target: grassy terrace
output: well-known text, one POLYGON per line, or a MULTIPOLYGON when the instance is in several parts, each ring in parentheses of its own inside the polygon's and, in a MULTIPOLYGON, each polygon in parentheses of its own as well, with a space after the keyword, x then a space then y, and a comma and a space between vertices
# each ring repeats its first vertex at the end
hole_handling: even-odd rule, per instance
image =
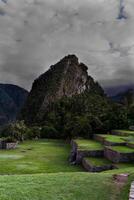
POLYGON ((124 143, 126 139, 126 137, 113 135, 102 135, 102 137, 104 137, 106 141, 118 143, 124 143))
POLYGON ((102 144, 96 141, 92 140, 80 139, 76 139, 75 142, 77 143, 78 147, 78 149, 83 150, 103 150, 103 148, 104 148, 102 144))
MULTIPOLYGON (((116 165, 120 170, 125 169, 132 168, 134 165, 133 163, 116 163, 116 165)), ((134 169, 133 167, 133 171, 134 173, 134 169)))
POLYGON ((126 130, 113 130, 113 131, 121 134, 125 136, 134 135, 134 131, 126 130))
POLYGON ((109 147, 112 149, 118 152, 123 153, 134 153, 134 149, 132 148, 130 148, 126 146, 112 146, 114 147, 109 147))
POLYGON ((42 140, 40 141, 27 141, 19 145, 17 149, 13 150, 1 150, 0 153, 0 174, 33 174, 37 173, 64 172, 71 172, 82 171, 82 169, 81 168, 77 166, 73 166, 69 165, 68 161, 68 157, 70 153, 70 145, 66 144, 62 141, 52 140, 42 140))
POLYGON ((127 141, 129 142, 127 143, 134 144, 134 141, 129 141, 131 142, 127 141))
POLYGON ((85 158, 87 162, 89 162, 94 166, 101 166, 110 164, 112 163, 108 160, 104 158, 95 158, 91 157, 89 158, 85 158))
MULTIPOLYGON (((68 162, 68 157, 70 153, 70 145, 65 143, 64 141, 54 140, 41 140, 39 141, 26 141, 18 146, 18 148, 14 150, 1 150, 0 153, 0 200, 67 200, 128 200, 128 195, 131 181, 134 180, 134 169, 133 164, 119 164, 120 169, 112 170, 94 174, 85 172, 78 166, 71 166, 68 162), (121 189, 116 184, 113 180, 112 176, 116 173, 124 173, 126 172, 131 173, 128 183, 121 189)), ((100 150, 104 147, 98 142, 91 140, 76 140, 76 141, 81 149, 96 150, 100 150)), ((93 164, 100 165, 107 164, 105 163, 110 162, 103 159, 98 159, 92 158, 90 160, 93 164)))

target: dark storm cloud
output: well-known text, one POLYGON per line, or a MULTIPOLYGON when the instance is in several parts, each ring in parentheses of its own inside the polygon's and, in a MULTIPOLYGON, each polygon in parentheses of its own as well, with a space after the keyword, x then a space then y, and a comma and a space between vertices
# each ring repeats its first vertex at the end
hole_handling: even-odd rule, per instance
POLYGON ((122 5, 119 0, 68 0, 7 0, 9 1, 0 2, 0 10, 3 9, 6 15, 0 16, 0 82, 8 82, 21 85, 26 88, 30 88, 33 81, 38 75, 48 69, 49 66, 57 61, 67 54, 76 54, 80 59, 83 62, 89 66, 89 73, 102 83, 104 85, 113 84, 117 84, 120 82, 128 82, 133 81, 134 69, 134 29, 133 25, 134 19, 133 8, 134 10, 134 4, 133 0, 124 0, 122 5), (119 14, 127 16, 127 18, 123 17, 118 18, 119 14), (121 6, 123 6, 123 10, 121 12, 121 6))

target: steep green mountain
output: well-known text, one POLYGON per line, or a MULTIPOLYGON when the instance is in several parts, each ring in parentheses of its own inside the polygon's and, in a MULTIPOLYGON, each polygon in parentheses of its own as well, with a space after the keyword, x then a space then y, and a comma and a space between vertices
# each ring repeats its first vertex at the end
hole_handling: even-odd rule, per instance
POLYGON ((20 118, 25 120, 25 121, 29 123, 40 122, 43 120, 47 112, 51 111, 50 107, 52 104, 63 97, 72 97, 72 96, 80 94, 87 90, 89 91, 93 91, 101 95, 105 94, 104 93, 103 90, 98 83, 94 81, 92 77, 88 75, 87 70, 89 68, 82 63, 79 63, 78 58, 74 55, 70 55, 65 57, 59 62, 55 65, 51 66, 49 70, 36 79, 33 84, 32 89, 29 95, 25 105, 21 113, 21 117, 20 118))
POLYGON ((19 119, 24 120, 28 124, 34 126, 39 125, 43 128, 41 133, 42 137, 46 137, 65 138, 69 137, 82 136, 89 137, 97 131, 101 132, 113 129, 114 128, 120 128, 127 127, 127 113, 125 109, 122 105, 119 105, 113 102, 105 96, 104 92, 100 85, 90 76, 89 77, 87 70, 89 68, 82 63, 79 63, 78 58, 74 55, 70 55, 65 57, 59 62, 55 65, 51 66, 50 69, 34 81, 33 85, 23 109, 22 110, 19 119))
POLYGON ((22 107, 23 106, 28 94, 28 92, 22 88, 15 85, 7 84, 0 84, 0 125, 2 125, 15 120, 18 113, 22 107))

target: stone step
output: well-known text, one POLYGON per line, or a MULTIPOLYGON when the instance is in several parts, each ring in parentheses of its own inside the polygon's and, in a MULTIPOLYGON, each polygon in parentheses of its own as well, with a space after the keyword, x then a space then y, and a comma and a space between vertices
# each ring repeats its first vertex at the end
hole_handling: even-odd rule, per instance
POLYGON ((134 200, 134 180, 131 184, 129 196, 129 200, 134 200))

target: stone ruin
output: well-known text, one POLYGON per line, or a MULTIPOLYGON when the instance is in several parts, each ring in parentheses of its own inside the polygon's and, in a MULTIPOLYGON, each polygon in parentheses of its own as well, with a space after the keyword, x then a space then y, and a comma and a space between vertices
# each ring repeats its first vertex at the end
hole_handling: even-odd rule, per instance
POLYGON ((18 142, 9 142, 3 139, 0 139, 0 149, 7 149, 5 150, 14 149, 17 147, 18 142))
MULTIPOLYGON (((71 141, 72 150, 70 155, 70 159, 69 160, 71 164, 82 164, 86 171, 95 172, 99 172, 107 170, 116 169, 118 169, 119 168, 115 165, 118 163, 133 163, 134 161, 134 151, 130 152, 120 152, 113 149, 112 148, 113 146, 117 146, 120 144, 109 142, 107 144, 103 137, 97 136, 94 139, 100 142, 104 145, 104 149, 100 150, 83 150, 78 148, 78 145, 76 141, 74 140, 71 141), (90 160, 85 159, 89 157, 100 158, 105 158, 112 162, 109 164, 105 164, 105 163, 100 166, 94 166, 90 160), (106 145, 108 146, 105 146, 106 145)), ((129 146, 125 143, 121 143, 122 146, 129 146)), ((131 146, 130 144, 129 148, 131 146)), ((133 149, 133 146, 132 147, 133 149)))

